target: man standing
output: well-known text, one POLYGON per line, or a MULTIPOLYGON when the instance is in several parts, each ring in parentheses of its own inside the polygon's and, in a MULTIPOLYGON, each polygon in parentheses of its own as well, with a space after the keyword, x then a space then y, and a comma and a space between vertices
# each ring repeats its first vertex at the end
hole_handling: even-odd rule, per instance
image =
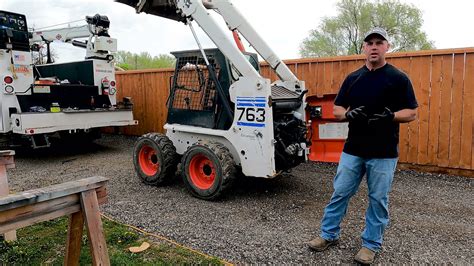
POLYGON ((406 74, 386 62, 385 55, 388 51, 390 46, 387 32, 383 29, 377 27, 367 33, 364 39, 363 50, 366 57, 366 62, 364 66, 347 76, 335 100, 333 113, 339 121, 349 121, 349 131, 334 180, 334 192, 329 203, 325 208, 321 226, 320 236, 312 240, 308 244, 310 248, 316 251, 322 251, 333 245, 337 244, 340 234, 340 224, 346 212, 349 200, 357 191, 363 176, 366 174, 367 178, 369 204, 366 211, 365 228, 362 234, 362 247, 356 255, 355 260, 360 263, 369 264, 373 262, 377 251, 381 249, 384 230, 389 221, 388 198, 398 158, 399 124, 413 121, 416 117, 416 110, 418 106, 411 83, 406 74))

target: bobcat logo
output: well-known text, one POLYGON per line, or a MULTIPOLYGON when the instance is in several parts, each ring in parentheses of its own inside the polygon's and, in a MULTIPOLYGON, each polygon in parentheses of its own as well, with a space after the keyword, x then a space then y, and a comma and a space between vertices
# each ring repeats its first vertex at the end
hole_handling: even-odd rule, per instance
POLYGON ((187 8, 189 8, 191 4, 191 0, 184 0, 184 3, 187 8))

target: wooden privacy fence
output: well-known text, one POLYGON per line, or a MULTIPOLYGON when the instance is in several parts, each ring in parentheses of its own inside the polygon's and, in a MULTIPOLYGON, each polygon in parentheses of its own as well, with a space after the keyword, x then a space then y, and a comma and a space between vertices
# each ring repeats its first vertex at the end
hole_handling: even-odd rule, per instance
MULTIPOLYGON (((474 48, 466 48, 387 54, 388 62, 400 68, 410 76, 413 84, 419 105, 417 120, 410 123, 401 125, 400 136, 400 162, 422 165, 453 168, 467 170, 474 170, 474 151, 473 147, 474 113, 472 101, 474 97, 474 48)), ((172 69, 158 70, 132 71, 118 72, 117 78, 119 89, 119 96, 131 96, 134 103, 134 117, 139 120, 139 126, 124 128, 121 133, 131 135, 139 135, 152 131, 163 132, 163 125, 166 119, 166 103, 169 92, 170 76, 174 74, 172 69)), ((364 61, 364 56, 342 56, 340 57, 300 59, 285 61, 298 78, 305 81, 310 95, 322 96, 337 93, 342 82, 346 75, 363 65, 364 61)), ((267 64, 262 64, 262 75, 275 81, 276 76, 267 64)))

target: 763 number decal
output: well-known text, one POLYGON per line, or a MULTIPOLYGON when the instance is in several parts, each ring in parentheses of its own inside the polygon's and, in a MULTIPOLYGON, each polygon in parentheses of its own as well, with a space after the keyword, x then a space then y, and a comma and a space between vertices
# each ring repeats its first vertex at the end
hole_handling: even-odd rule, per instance
POLYGON ((237 97, 237 110, 238 120, 237 124, 241 126, 258 127, 265 127, 265 97, 237 97))

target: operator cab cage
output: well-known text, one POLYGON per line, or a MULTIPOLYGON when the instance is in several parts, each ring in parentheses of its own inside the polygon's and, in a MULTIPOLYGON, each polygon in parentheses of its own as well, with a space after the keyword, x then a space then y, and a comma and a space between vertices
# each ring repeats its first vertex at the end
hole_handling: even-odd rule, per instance
MULTIPOLYGON (((168 123, 195 126, 214 129, 228 129, 232 123, 233 118, 223 111, 224 106, 220 99, 226 99, 233 110, 234 104, 230 102, 229 89, 230 85, 239 78, 240 74, 226 58, 218 48, 204 50, 212 70, 208 68, 200 50, 195 50, 172 52, 176 59, 176 65, 175 70, 170 87, 170 95, 168 101, 168 123), (218 97, 219 91, 209 71, 215 71, 217 79, 222 89, 223 97, 218 97)), ((250 62, 258 72, 259 70, 258 58, 256 54, 248 53, 244 53, 250 62)))

